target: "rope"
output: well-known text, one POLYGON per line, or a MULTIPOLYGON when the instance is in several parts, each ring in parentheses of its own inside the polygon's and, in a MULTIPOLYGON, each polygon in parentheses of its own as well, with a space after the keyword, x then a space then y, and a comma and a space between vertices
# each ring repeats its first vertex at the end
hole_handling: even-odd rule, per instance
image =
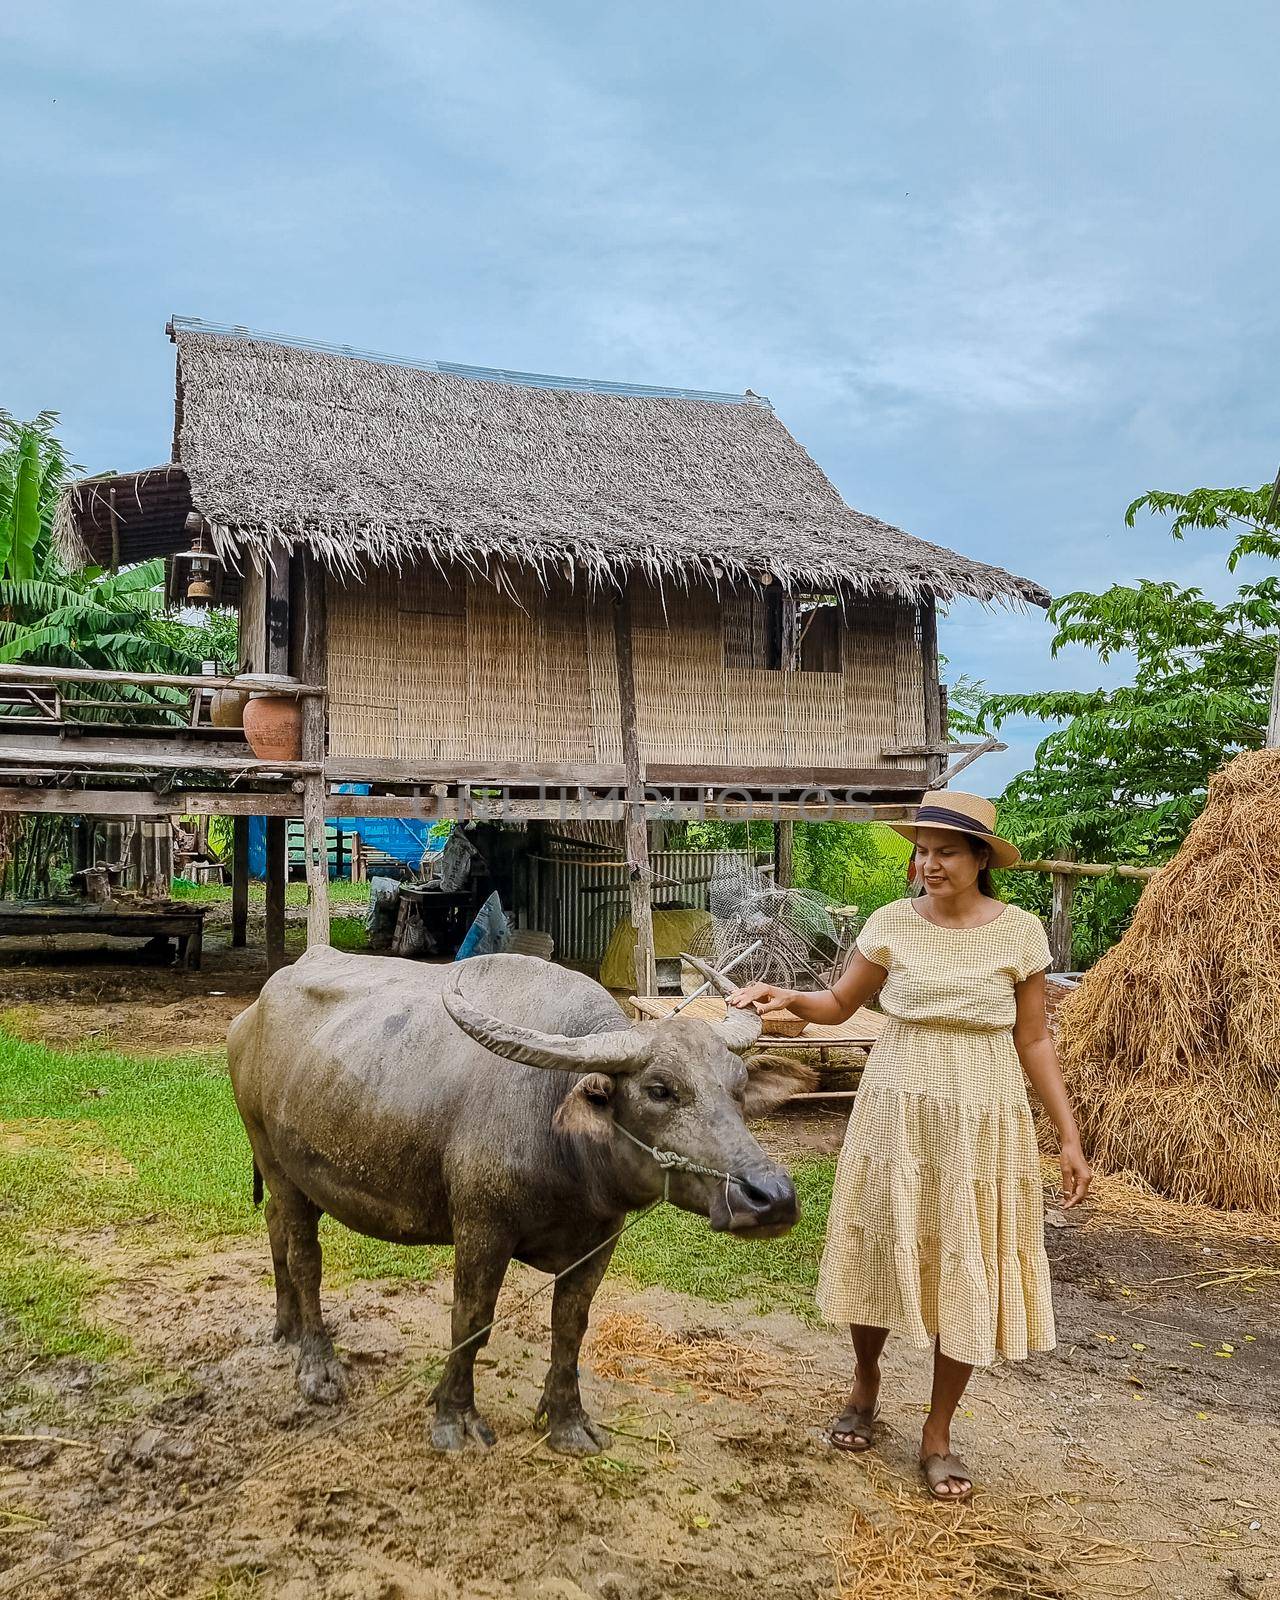
MULTIPOLYGON (((174 1510, 55 1563, 41 1568, 0 1587, 0 1597, 17 1594, 93 1557, 171 1524, 190 1513, 224 1500, 272 1467, 292 1456, 302 1447, 367 1416, 412 1385, 423 1383, 415 1370, 361 1406, 343 1409, 335 1416, 268 1452, 243 1474, 174 1510)), ((669 1169, 684 1162, 683 1170, 710 1172, 672 1152, 658 1152, 643 1144, 664 1169, 663 1194, 577 1260, 529 1293, 520 1303, 452 1347, 441 1359, 444 1363, 471 1344, 483 1338, 496 1327, 511 1320, 560 1281, 618 1239, 669 1200, 669 1169)), ((727 1175, 709 1172, 718 1178, 727 1175)))
POLYGON ((726 1184, 736 1181, 734 1175, 702 1165, 674 1151, 661 1149, 648 1145, 619 1124, 615 1123, 615 1130, 651 1156, 666 1175, 675 1170, 708 1176, 723 1180, 726 1184))

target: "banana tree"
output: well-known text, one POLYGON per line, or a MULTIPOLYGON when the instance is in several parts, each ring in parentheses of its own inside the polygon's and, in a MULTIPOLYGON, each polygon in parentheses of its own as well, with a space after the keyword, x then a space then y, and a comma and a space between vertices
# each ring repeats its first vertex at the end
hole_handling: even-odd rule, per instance
POLYGON ((51 546, 52 518, 58 491, 69 470, 65 455, 53 432, 56 415, 45 411, 30 423, 20 423, 0 410, 0 578, 15 582, 32 581, 37 575, 51 546))

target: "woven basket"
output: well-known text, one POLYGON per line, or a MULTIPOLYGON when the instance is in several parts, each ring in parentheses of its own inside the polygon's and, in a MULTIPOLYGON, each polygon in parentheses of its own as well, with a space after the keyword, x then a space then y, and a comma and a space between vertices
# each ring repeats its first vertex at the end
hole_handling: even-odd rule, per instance
POLYGON ((788 1010, 769 1013, 763 1017, 763 1034, 767 1036, 784 1037, 796 1037, 803 1033, 807 1025, 806 1020, 796 1016, 788 1010))

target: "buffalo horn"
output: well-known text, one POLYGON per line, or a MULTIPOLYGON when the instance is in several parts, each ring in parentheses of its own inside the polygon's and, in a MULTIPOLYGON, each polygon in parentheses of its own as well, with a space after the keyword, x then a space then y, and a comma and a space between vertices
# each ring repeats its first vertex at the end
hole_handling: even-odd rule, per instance
MULTIPOLYGON (((732 1052, 740 1054, 754 1046, 762 1033, 763 1021, 759 1013, 752 1009, 746 1009, 730 1006, 723 1022, 711 1024, 732 1052)), ((726 999, 737 987, 730 979, 695 956, 682 952, 681 959, 689 963, 726 999)))
POLYGON ((464 998, 456 986, 442 995, 444 1006, 454 1022, 474 1040, 502 1058, 541 1068, 582 1073, 600 1072, 615 1076, 635 1070, 643 1064, 653 1044, 648 1030, 633 1028, 582 1036, 568 1036, 549 1034, 509 1023, 485 1013, 464 998))

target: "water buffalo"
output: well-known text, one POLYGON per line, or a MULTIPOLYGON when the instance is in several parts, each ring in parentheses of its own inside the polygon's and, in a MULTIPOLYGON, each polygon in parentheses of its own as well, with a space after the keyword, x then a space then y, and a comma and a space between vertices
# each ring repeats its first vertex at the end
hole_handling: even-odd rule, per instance
MULTIPOLYGON (((474 1363, 511 1258, 552 1274, 564 1271, 621 1227, 626 1214, 663 1194, 664 1172, 646 1146, 671 1150, 730 1179, 680 1170, 670 1173, 669 1200, 739 1237, 766 1237, 790 1230, 799 1212, 790 1177, 764 1153, 745 1125, 804 1086, 808 1070, 773 1058, 750 1068, 739 1057, 759 1038, 760 1018, 740 1011, 715 1024, 683 1017, 632 1025, 606 990, 586 976, 528 957, 501 954, 441 967, 315 948, 273 976, 229 1030, 229 1060, 235 1096, 268 1197, 266 1211, 276 1288, 276 1338, 296 1343, 298 1386, 311 1401, 334 1402, 344 1390, 344 1375, 321 1317, 318 1220, 325 1211, 357 1232, 398 1243, 455 1245, 452 1337, 455 1349, 434 1392, 433 1445, 446 1451, 495 1440, 474 1402, 474 1363)), ((595 1454, 608 1438, 583 1412, 576 1369, 592 1300, 613 1251, 608 1244, 558 1282, 553 1293, 551 1363, 539 1410, 555 1450, 595 1454)))

